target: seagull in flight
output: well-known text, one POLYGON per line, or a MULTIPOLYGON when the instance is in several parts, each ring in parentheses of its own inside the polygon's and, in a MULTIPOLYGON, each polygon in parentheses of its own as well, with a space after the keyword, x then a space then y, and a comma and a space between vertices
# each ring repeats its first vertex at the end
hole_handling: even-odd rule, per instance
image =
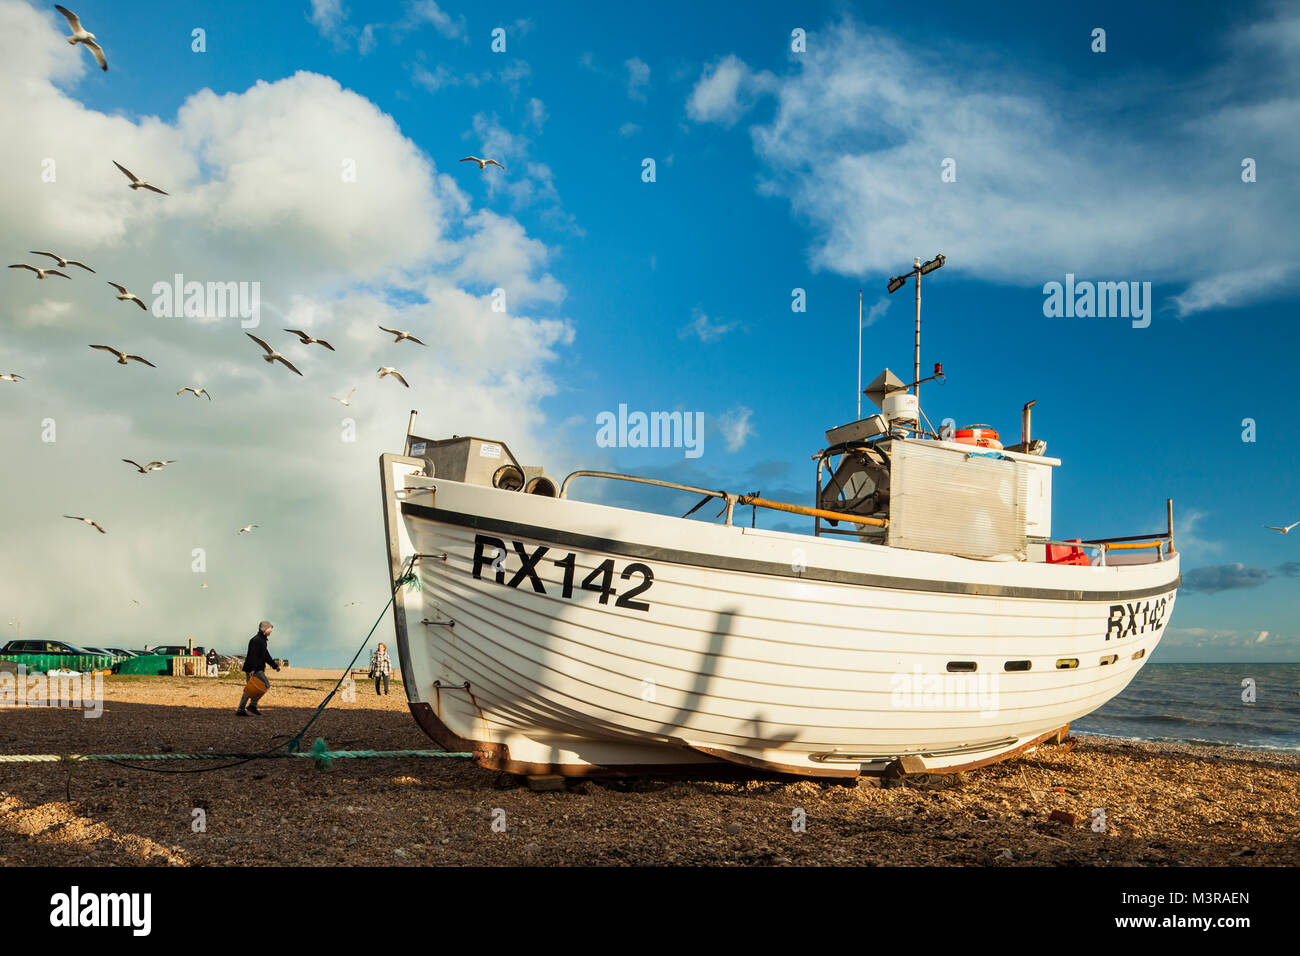
POLYGON ((245 526, 237 531, 237 536, 246 533, 250 533, 259 526, 256 524, 250 524, 245 526))
POLYGON ((409 388, 409 385, 400 373, 394 367, 384 366, 377 369, 377 374, 380 379, 386 376, 391 376, 395 378, 405 386, 409 388))
POLYGON ((127 290, 124 286, 109 281, 108 284, 118 290, 117 299, 123 301, 133 301, 142 309, 148 311, 146 304, 137 296, 127 290))
POLYGON ((301 376, 303 374, 282 355, 269 346, 266 342, 250 333, 244 333, 262 347, 266 353, 262 358, 268 363, 272 364, 276 361, 280 361, 284 365, 292 371, 301 376))
POLYGON ((21 269, 26 269, 34 272, 39 280, 44 280, 49 275, 55 275, 70 279, 71 277, 53 268, 45 269, 38 268, 27 264, 12 264, 8 268, 21 269))
POLYGON ((81 42, 91 51, 102 70, 108 72, 108 66, 103 49, 97 42, 95 35, 85 30, 76 14, 60 5, 56 5, 55 9, 61 13, 67 21, 74 34, 66 39, 71 46, 81 42))
POLYGON ((17 373, 6 373, 4 374, 0 374, 0 381, 15 382, 18 380, 25 378, 17 373))
POLYGON ((118 357, 118 364, 126 365, 131 360, 140 362, 152 368, 157 368, 154 364, 137 355, 126 354, 114 348, 103 345, 90 345, 91 348, 106 351, 118 357))
POLYGON ((1300 520, 1286 527, 1269 526, 1264 526, 1268 529, 1278 531, 1283 535, 1287 534, 1298 525, 1300 525, 1300 520))
POLYGON ((56 254, 49 252, 30 250, 31 254, 46 256, 55 260, 58 264, 60 268, 66 268, 70 266, 77 266, 94 274, 94 270, 82 262, 75 260, 66 259, 56 254))
POLYGON ((194 394, 195 397, 206 396, 209 401, 211 401, 210 393, 207 392, 206 388, 200 387, 187 386, 180 389, 176 393, 178 396, 186 392, 190 392, 194 394))
POLYGON ((291 329, 284 329, 284 331, 297 335, 300 339, 301 344, 307 345, 314 344, 319 344, 331 351, 336 350, 325 340, 312 337, 304 331, 291 329))
POLYGON ((93 527, 103 534, 107 534, 105 530, 99 523, 88 517, 82 517, 63 515, 66 518, 83 522, 93 527))
POLYGON ((145 475, 152 471, 161 470, 168 465, 175 462, 175 460, 159 461, 152 461, 142 465, 132 460, 122 459, 122 461, 132 465, 137 468, 140 474, 145 475))
POLYGON ((480 170, 484 170, 487 165, 494 165, 504 170, 504 167, 496 159, 483 159, 473 156, 469 156, 459 160, 462 162, 471 161, 477 163, 480 170))
POLYGON ((405 340, 409 340, 420 345, 426 345, 422 341, 409 332, 401 330, 396 330, 378 326, 383 331, 395 335, 394 342, 399 343, 405 340))
POLYGON ((142 187, 163 195, 168 195, 170 194, 138 177, 119 163, 113 161, 114 165, 126 175, 131 181, 128 187, 137 190, 142 187))
POLYGON ((347 392, 342 398, 335 396, 329 396, 346 407, 351 405, 351 397, 357 389, 354 387, 347 392))

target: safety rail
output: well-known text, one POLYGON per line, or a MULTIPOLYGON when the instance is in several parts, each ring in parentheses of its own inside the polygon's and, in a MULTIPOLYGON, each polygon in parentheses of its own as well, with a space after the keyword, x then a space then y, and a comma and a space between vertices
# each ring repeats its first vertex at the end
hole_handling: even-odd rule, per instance
POLYGON ((819 518, 885 527, 886 520, 773 501, 754 495, 739 495, 723 491, 717 491, 665 480, 598 471, 576 471, 567 476, 561 484, 559 498, 567 498, 567 489, 571 480, 580 477, 592 477, 633 482, 684 491, 704 496, 704 500, 719 498, 726 502, 725 525, 732 526, 735 505, 756 507, 819 518))

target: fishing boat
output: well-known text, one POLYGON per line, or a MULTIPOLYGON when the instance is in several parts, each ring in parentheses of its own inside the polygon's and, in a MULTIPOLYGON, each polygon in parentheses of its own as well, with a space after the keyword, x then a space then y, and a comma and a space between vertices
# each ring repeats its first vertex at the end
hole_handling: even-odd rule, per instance
POLYGON ((1022 409, 1021 442, 1004 447, 989 426, 932 429, 919 409, 919 378, 906 384, 886 369, 865 392, 880 411, 829 430, 809 475, 816 503, 808 506, 626 474, 580 470, 557 482, 540 467, 524 466, 504 441, 462 436, 437 440, 415 435, 413 411, 402 453, 381 455, 381 476, 396 642, 410 710, 421 728, 445 749, 470 752, 483 767, 515 774, 597 775, 713 771, 726 767, 819 777, 882 775, 891 765, 941 774, 976 768, 1063 738, 1070 724, 1119 694, 1150 658, 1170 619, 1180 579, 1170 500, 1164 532, 1105 539, 1057 541, 1051 533, 1052 473, 1060 464, 1031 433, 1031 402, 1022 409), (673 489, 722 506, 715 522, 574 499, 574 488, 597 481, 630 482, 673 489), (752 507, 805 517, 812 534, 762 529, 737 519, 752 507))

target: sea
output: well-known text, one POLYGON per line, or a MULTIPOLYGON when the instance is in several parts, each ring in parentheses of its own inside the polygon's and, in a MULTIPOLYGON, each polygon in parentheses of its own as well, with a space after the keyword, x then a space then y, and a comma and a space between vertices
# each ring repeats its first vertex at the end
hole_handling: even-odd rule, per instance
POLYGON ((1100 709, 1071 724, 1072 732, 1133 740, 1189 743, 1274 751, 1300 751, 1300 663, 1151 663, 1142 669, 1123 692, 1100 709))

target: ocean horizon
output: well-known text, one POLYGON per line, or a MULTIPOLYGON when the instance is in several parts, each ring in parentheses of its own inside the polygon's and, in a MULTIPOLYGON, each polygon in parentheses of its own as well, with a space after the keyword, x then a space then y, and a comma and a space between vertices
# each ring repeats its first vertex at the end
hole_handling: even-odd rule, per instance
POLYGON ((1143 668, 1123 692, 1100 709, 1072 723, 1071 730, 1083 734, 1130 740, 1234 747, 1266 751, 1300 751, 1300 663, 1153 663, 1143 668), (1254 690, 1253 703, 1242 698, 1249 688, 1254 690))

